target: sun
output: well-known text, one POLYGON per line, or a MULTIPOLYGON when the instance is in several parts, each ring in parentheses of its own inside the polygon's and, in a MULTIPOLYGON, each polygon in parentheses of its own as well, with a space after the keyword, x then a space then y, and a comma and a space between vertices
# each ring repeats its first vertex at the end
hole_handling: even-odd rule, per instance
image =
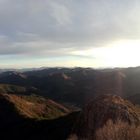
POLYGON ((102 50, 101 49, 102 60, 105 62, 103 63, 108 63, 106 64, 110 66, 127 67, 132 66, 136 66, 140 65, 140 40, 125 40, 121 41, 115 42, 108 47, 107 47, 102 50))

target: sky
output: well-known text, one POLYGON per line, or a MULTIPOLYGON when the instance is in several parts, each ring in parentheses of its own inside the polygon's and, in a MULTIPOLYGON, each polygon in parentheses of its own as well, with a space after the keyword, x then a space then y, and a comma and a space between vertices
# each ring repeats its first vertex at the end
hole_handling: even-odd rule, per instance
POLYGON ((140 0, 0 0, 0 68, 16 68, 39 67, 77 67, 75 66, 86 67, 102 68, 109 67, 119 67, 140 66, 140 54, 139 56, 140 48, 140 0))

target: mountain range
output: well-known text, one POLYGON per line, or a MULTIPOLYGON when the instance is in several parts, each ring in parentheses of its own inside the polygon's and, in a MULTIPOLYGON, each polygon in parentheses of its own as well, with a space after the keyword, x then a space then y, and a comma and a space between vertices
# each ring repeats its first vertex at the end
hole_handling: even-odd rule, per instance
MULTIPOLYGON (((140 90, 140 67, 130 68, 99 69, 85 68, 81 68, 48 68, 19 70, 5 70, 0 72, 0 132, 0 137, 4 139, 15 139, 37 140, 41 139, 56 140, 58 139, 63 140, 94 140, 92 139, 102 140, 106 138, 99 138, 99 133, 103 133, 111 127, 114 128, 122 126, 124 129, 132 126, 136 126, 138 128, 133 128, 136 132, 140 130, 140 90)), ((136 138, 140 137, 139 133, 135 134, 136 138)), ((116 129, 112 129, 112 130, 116 135, 116 129)))
POLYGON ((34 94, 50 98, 54 100, 63 104, 69 104, 81 107, 85 105, 91 98, 94 98, 99 95, 106 94, 115 94, 127 99, 131 100, 134 103, 140 104, 140 85, 139 87, 140 79, 140 67, 135 67, 137 68, 125 68, 107 69, 97 70, 89 68, 54 68, 50 68, 38 70, 28 71, 25 72, 11 71, 4 72, 0 74, 0 83, 2 84, 6 84, 14 86, 19 86, 29 90, 26 94, 34 94))

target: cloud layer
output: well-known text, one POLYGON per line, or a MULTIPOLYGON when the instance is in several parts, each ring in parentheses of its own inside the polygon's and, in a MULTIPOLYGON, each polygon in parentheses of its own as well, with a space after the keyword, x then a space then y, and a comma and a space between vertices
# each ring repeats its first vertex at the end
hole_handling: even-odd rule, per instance
MULTIPOLYGON (((93 48, 106 46, 114 41, 120 40, 139 39, 140 37, 140 0, 116 0, 118 1, 110 0, 87 0, 89 1, 83 0, 11 0, 0 0, 0 56, 7 58, 11 56, 34 58, 37 57, 49 58, 58 57, 73 57, 75 51, 91 49, 93 48)), ((75 56, 79 56, 75 54, 75 56)))

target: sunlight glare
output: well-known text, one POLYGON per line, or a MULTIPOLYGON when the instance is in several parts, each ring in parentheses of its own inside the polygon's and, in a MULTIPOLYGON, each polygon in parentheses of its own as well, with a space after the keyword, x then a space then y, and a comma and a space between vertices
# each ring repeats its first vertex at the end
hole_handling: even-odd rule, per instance
POLYGON ((93 49, 77 51, 73 52, 73 54, 78 55, 80 55, 86 57, 92 57, 94 62, 94 60, 95 60, 99 62, 101 64, 97 64, 100 66, 101 65, 109 67, 123 67, 136 66, 140 65, 140 40, 122 40, 124 41, 120 41, 114 42, 108 45, 103 47, 93 48, 93 49))

